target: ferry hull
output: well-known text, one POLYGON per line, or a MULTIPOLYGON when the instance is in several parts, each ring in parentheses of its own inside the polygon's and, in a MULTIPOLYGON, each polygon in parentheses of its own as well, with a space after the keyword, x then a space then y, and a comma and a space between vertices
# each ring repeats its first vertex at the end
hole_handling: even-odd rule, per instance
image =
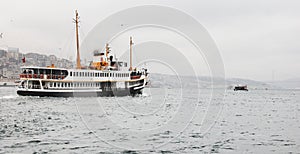
POLYGON ((142 89, 144 88, 137 89, 131 88, 130 90, 128 89, 121 90, 115 91, 95 91, 77 92, 67 92, 61 91, 57 92, 53 91, 49 92, 49 91, 39 91, 21 90, 17 90, 17 94, 21 96, 30 96, 49 97, 104 97, 123 96, 134 96, 138 94, 142 94, 142 89))

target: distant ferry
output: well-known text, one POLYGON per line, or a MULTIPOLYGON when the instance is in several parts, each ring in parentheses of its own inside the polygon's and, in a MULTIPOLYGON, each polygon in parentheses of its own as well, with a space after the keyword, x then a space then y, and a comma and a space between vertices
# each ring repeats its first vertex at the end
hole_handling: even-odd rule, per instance
POLYGON ((54 65, 46 67, 35 67, 30 66, 22 67, 22 72, 20 75, 20 83, 17 89, 17 94, 24 96, 51 96, 55 97, 98 96, 123 96, 141 94, 143 89, 147 83, 148 77, 147 69, 143 68, 132 68, 132 47, 133 43, 130 36, 130 67, 127 66, 127 62, 119 61, 115 57, 110 54, 110 50, 108 44, 106 44, 105 52, 94 51, 94 60, 88 67, 82 67, 80 63, 79 43, 78 32, 78 14, 76 10, 76 17, 74 20, 76 24, 77 57, 76 68, 72 69, 60 68, 56 68, 54 65))
POLYGON ((247 85, 238 85, 234 87, 234 91, 240 91, 240 90, 244 91, 248 91, 247 85))

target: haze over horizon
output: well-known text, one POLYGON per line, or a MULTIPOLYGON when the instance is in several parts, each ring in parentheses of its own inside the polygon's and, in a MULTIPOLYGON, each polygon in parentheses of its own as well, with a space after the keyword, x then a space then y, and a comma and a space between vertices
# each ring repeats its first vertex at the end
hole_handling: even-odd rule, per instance
MULTIPOLYGON (((300 67, 300 45, 298 42, 300 35, 300 9, 300 2, 296 0, 281 1, 277 0, 270 0, 262 1, 256 0, 252 1, 248 0, 242 2, 237 0, 221 1, 199 1, 195 0, 187 1, 162 1, 154 0, 150 2, 145 0, 127 1, 80 1, 72 2, 65 0, 52 0, 45 1, 31 0, 27 1, 9 0, 1 0, 0 20, 2 24, 0 26, 0 32, 4 36, 0 40, 0 47, 19 47, 21 52, 36 52, 49 55, 52 54, 61 57, 74 60, 75 54, 75 28, 72 19, 74 16, 74 10, 78 10, 81 18, 80 29, 81 41, 95 25, 110 15, 122 10, 136 6, 145 5, 159 5, 171 7, 187 13, 196 19, 199 23, 203 25, 214 39, 222 57, 224 65, 226 77, 233 77, 250 79, 262 81, 283 80, 295 78, 300 78, 298 71, 300 67)), ((120 21, 120 24, 126 24, 126 21, 120 21)))

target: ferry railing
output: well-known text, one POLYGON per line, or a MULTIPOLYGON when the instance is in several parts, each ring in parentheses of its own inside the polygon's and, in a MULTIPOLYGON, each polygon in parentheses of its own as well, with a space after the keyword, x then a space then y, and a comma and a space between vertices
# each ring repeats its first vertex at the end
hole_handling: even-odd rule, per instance
POLYGON ((25 78, 29 79, 27 78, 36 79, 44 79, 45 76, 47 76, 47 79, 56 79, 61 80, 67 77, 65 76, 67 75, 59 75, 45 74, 38 74, 40 75, 36 74, 20 74, 20 78, 25 78))

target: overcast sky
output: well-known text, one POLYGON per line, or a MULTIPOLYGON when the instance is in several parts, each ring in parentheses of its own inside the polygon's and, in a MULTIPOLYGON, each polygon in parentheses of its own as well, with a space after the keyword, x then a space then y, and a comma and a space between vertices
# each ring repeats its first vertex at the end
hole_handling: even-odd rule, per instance
POLYGON ((79 1, 59 0, 46 0, 42 1, 38 0, 0 0, 0 33, 3 33, 3 37, 0 41, 0 47, 19 47, 22 52, 36 52, 55 55, 61 57, 74 59, 74 24, 71 23, 74 16, 74 10, 78 8, 81 18, 81 39, 98 23, 110 15, 117 12, 130 7, 148 4, 154 4, 172 7, 180 10, 192 16, 200 22, 208 31, 214 39, 220 51, 225 66, 225 72, 227 77, 238 77, 264 81, 271 80, 273 75, 276 80, 281 80, 293 78, 299 78, 300 62, 300 0, 242 0, 225 0, 227 1, 215 0, 204 1, 198 0, 168 0, 163 1, 137 0, 121 0, 117 1, 109 0, 83 0, 79 1))

